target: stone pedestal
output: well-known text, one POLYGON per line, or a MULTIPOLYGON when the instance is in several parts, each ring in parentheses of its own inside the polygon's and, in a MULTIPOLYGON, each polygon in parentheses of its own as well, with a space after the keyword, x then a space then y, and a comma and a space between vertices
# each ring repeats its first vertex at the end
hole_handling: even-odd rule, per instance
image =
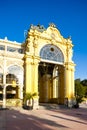
POLYGON ((38 98, 34 98, 33 101, 33 109, 36 109, 34 110, 39 109, 39 103, 38 98))

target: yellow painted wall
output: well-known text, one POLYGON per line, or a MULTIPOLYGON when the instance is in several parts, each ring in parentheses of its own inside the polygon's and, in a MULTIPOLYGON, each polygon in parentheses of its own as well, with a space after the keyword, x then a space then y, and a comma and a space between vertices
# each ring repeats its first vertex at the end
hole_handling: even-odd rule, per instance
MULTIPOLYGON (((60 84, 60 91, 59 89, 60 94, 60 98, 70 98, 74 97, 74 67, 75 65, 73 61, 72 60, 72 55, 73 57, 72 51, 73 53, 72 49, 73 45, 71 39, 69 38, 66 39, 62 37, 58 29, 52 26, 49 26, 45 31, 41 32, 36 29, 30 29, 28 33, 28 39, 27 37, 25 45, 28 50, 28 52, 26 48, 25 58, 25 84, 26 92, 37 92, 38 94, 38 66, 40 61, 41 63, 40 52, 40 51, 45 45, 50 44, 51 44, 57 47, 62 51, 64 58, 64 62, 62 71, 64 71, 60 75, 59 79, 61 83, 60 84)), ((48 100, 52 93, 51 89, 49 89, 48 100)), ((44 88, 46 83, 46 82, 42 83, 40 83, 44 88)), ((59 101, 62 103, 65 101, 63 100, 59 101)), ((45 90, 45 92, 48 92, 48 90, 45 90)), ((50 87, 50 82, 48 86, 50 87)), ((43 82, 43 80, 39 82, 43 82)), ((43 92, 41 91, 40 91, 41 93, 43 92)), ((42 98, 44 98, 43 95, 42 98)))

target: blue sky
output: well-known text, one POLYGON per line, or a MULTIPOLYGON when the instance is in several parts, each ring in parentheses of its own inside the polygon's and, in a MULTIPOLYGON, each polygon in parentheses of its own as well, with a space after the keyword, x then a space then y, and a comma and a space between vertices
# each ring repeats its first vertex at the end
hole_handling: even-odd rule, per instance
POLYGON ((32 24, 36 25, 39 24, 44 25, 45 28, 47 28, 49 24, 49 23, 53 22, 56 25, 60 32, 63 37, 66 38, 69 36, 71 36, 73 44, 74 44, 74 49, 73 47, 74 52, 73 59, 76 64, 75 78, 80 78, 81 80, 86 79, 87 79, 87 0, 0 0, 0 37, 2 40, 5 36, 9 37, 7 38, 12 41, 23 42, 25 38, 24 37, 24 31, 29 29, 31 23, 32 24))

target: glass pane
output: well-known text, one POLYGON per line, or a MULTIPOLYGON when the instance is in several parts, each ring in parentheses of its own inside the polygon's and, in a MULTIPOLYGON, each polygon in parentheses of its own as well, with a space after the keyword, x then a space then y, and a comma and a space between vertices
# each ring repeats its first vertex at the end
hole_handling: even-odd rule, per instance
POLYGON ((17 48, 9 47, 8 45, 7 50, 7 51, 14 52, 18 49, 17 48))
POLYGON ((23 54, 23 49, 18 49, 18 52, 21 54, 23 54))
POLYGON ((62 51, 57 47, 53 45, 49 45, 51 44, 45 46, 41 49, 40 54, 41 58, 44 59, 58 62, 64 62, 64 57, 62 51))
POLYGON ((0 46, 0 50, 5 50, 5 46, 1 45, 0 46))
POLYGON ((16 65, 15 65, 13 66, 12 66, 8 68, 8 72, 9 74, 13 74, 17 79, 16 83, 19 84, 23 84, 23 69, 20 67, 16 65))

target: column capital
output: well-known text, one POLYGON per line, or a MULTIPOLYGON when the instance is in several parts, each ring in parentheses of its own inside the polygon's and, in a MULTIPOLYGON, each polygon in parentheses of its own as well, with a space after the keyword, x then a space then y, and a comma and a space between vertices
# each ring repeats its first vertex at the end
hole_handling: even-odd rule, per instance
POLYGON ((75 66, 77 65, 73 63, 75 62, 65 62, 64 64, 65 66, 69 65, 71 66, 75 66))
POLYGON ((65 62, 65 64, 64 65, 66 70, 74 71, 76 69, 74 69, 76 65, 77 64, 75 64, 72 62, 65 62))

